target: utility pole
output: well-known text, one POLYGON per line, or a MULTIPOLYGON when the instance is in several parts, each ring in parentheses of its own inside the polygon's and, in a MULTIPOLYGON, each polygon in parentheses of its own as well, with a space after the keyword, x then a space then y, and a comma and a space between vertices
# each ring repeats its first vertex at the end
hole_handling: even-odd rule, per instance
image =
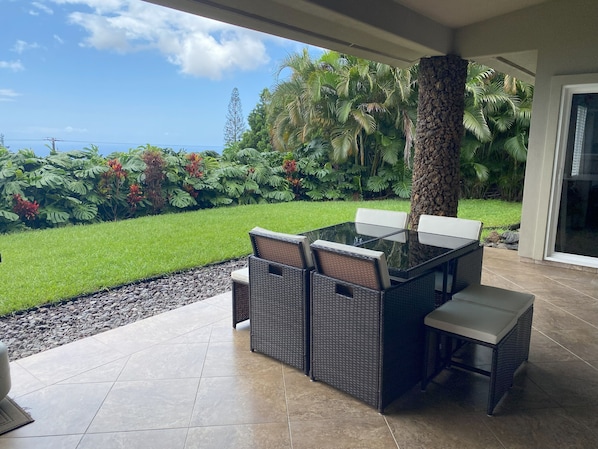
POLYGON ((58 141, 61 141, 61 139, 59 139, 52 137, 46 137, 48 138, 43 139, 51 142, 51 151, 52 153, 56 153, 56 147, 55 143, 58 141))

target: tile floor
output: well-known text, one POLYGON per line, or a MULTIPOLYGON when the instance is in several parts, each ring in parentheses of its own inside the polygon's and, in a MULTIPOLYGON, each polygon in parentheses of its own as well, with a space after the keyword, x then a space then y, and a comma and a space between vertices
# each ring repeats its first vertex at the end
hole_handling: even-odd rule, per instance
POLYGON ((422 393, 417 386, 390 406, 383 416, 368 406, 271 359, 249 351, 249 325, 245 323, 232 330, 229 293, 11 363, 13 387, 9 395, 35 418, 35 422, 0 437, 0 449, 100 449, 285 448, 302 449, 399 448, 403 449, 498 448, 598 448, 598 278, 597 274, 518 262, 517 253, 505 250, 485 249, 483 283, 535 293, 536 297, 530 360, 517 373, 514 386, 490 418, 484 414, 488 378, 460 371, 444 372, 422 393))

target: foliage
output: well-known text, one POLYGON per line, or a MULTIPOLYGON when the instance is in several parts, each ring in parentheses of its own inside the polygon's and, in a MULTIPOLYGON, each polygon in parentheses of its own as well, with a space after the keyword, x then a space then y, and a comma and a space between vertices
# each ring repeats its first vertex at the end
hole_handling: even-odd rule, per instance
POLYGON ((224 140, 225 146, 233 145, 239 142, 245 130, 245 123, 243 115, 241 102, 238 89, 235 87, 232 92, 228 107, 228 111, 226 117, 226 121, 224 131, 224 140))
MULTIPOLYGON (((305 51, 288 56, 280 66, 280 73, 290 73, 286 80, 279 82, 272 94, 267 116, 271 130, 273 146, 280 151, 293 153, 315 145, 329 149, 324 164, 346 164, 345 169, 353 175, 354 194, 366 198, 380 198, 390 196, 409 197, 411 186, 411 163, 417 115, 417 65, 404 70, 334 52, 327 52, 315 60, 305 51)), ((527 149, 527 136, 531 114, 532 86, 472 62, 468 69, 464 123, 466 132, 461 153, 462 197, 482 198, 492 196, 513 200, 521 199, 527 149)), ((304 183, 314 198, 324 199, 320 189, 313 189, 308 178, 304 183)))
POLYGON ((153 214, 161 213, 165 205, 165 199, 163 191, 163 184, 165 177, 166 162, 163 157, 161 150, 148 144, 141 156, 141 158, 145 164, 145 167, 142 181, 145 186, 146 196, 151 204, 153 214))
MULTIPOLYGON (((240 130, 244 128, 238 90, 234 88, 229 107, 229 143, 221 155, 214 152, 191 153, 147 145, 103 157, 96 146, 68 152, 52 151, 47 157, 39 157, 31 150, 10 151, 0 145, 0 233, 119 220, 163 213, 189 211, 225 206, 285 202, 296 200, 324 201, 398 198, 409 199, 411 192, 411 167, 417 115, 418 66, 401 69, 334 52, 325 52, 315 60, 305 51, 287 57, 280 66, 280 73, 290 73, 287 78, 279 81, 272 93, 265 89, 249 118, 250 130, 241 135, 240 130)), ((463 198, 498 198, 517 201, 522 197, 533 87, 481 65, 472 63, 468 67, 464 121, 466 131, 461 147, 461 192, 463 198)))
POLYGON ((533 96, 533 86, 478 64, 470 63, 468 69, 468 77, 466 85, 466 111, 464 119, 466 134, 463 139, 461 155, 462 185, 462 196, 477 198, 496 197, 512 201, 520 201, 523 193, 523 183, 527 153, 528 134, 531 117, 531 108, 533 96))
POLYGON ((270 102, 271 95, 268 89, 264 89, 260 95, 260 101, 250 113, 247 119, 250 129, 243 134, 239 144, 239 148, 253 148, 261 152, 269 152, 273 150, 270 140, 270 134, 268 124, 267 112, 270 102))

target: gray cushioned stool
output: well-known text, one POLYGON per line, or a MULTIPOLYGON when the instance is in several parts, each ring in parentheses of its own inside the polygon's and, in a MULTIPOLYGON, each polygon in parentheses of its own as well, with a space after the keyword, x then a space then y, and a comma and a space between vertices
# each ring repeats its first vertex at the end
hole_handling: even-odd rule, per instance
POLYGON ((232 312, 233 328, 236 328, 236 325, 241 322, 249 319, 249 267, 236 270, 231 273, 232 289, 232 312))
POLYGON ((10 369, 8 354, 8 349, 4 343, 0 342, 0 400, 4 399, 10 390, 11 386, 10 369))
POLYGON ((494 408, 512 385, 515 371, 519 365, 516 324, 518 319, 515 313, 467 301, 457 301, 453 300, 446 303, 427 315, 424 321, 426 326, 426 353, 424 363, 424 372, 421 390, 425 390, 427 384, 437 373, 439 368, 447 367, 452 365, 485 375, 490 377, 490 381, 487 404, 487 414, 492 415, 494 408), (460 342, 467 342, 488 347, 492 349, 492 359, 490 372, 476 367, 463 364, 452 359, 453 340, 460 342))

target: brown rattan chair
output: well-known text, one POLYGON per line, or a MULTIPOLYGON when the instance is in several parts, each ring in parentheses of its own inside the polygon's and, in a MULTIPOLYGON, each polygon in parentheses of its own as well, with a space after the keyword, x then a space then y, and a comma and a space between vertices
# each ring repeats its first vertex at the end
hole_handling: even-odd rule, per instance
POLYGON ((311 246, 316 268, 312 275, 311 316, 311 366, 310 377, 314 380, 324 382, 361 400, 382 412, 393 401, 421 380, 424 348, 424 316, 434 309, 434 274, 430 273, 418 278, 395 284, 390 281, 384 253, 320 240, 315 242, 311 246))
POLYGON ((249 290, 250 304, 249 311, 251 327, 250 334, 250 346, 252 351, 260 352, 301 370, 307 375, 309 371, 309 306, 310 274, 313 264, 307 237, 274 232, 260 228, 254 228, 249 233, 254 252, 249 258, 249 290))

